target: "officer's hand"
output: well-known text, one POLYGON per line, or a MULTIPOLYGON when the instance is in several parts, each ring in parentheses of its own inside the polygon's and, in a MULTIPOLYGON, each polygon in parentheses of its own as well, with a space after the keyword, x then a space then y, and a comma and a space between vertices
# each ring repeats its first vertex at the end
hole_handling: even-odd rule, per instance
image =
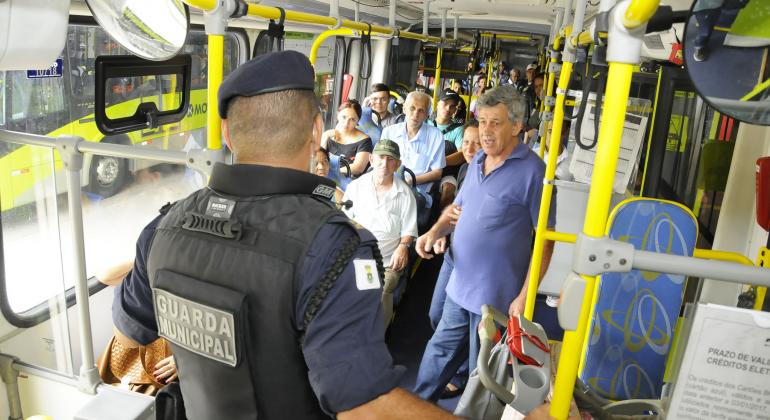
POLYGON ((447 239, 446 237, 442 237, 435 242, 433 246, 433 252, 436 254, 441 254, 445 252, 446 250, 447 239))
POLYGON ((395 271, 400 271, 406 266, 408 258, 408 248, 403 245, 399 245, 396 250, 393 254, 390 261, 390 268, 395 271))

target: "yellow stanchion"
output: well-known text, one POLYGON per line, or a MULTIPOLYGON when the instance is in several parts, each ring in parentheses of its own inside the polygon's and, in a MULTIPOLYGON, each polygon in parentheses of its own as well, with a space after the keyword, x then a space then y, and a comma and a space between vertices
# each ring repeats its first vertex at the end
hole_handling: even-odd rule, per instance
POLYGON ((208 81, 207 98, 208 102, 207 109, 207 149, 218 150, 222 148, 221 141, 221 121, 218 114, 218 107, 217 94, 223 78, 224 35, 208 35, 208 81))
POLYGON ((486 83, 486 85, 487 89, 490 85, 491 87, 492 75, 493 59, 489 58, 487 62, 486 83))
POLYGON ((662 77, 663 67, 661 66, 658 70, 658 76, 655 95, 655 101, 653 107, 653 111, 650 125, 646 151, 645 156, 645 161, 644 168, 642 176, 640 196, 644 196, 644 192, 646 183, 646 179, 652 139, 654 128, 654 123, 656 118, 657 108, 657 104, 659 96, 661 81, 662 77))
MULTIPOLYGON (((544 80, 546 88, 546 97, 552 97, 554 93, 554 87, 556 83, 555 77, 555 73, 549 71, 547 79, 544 80)), ((550 130, 551 124, 548 120, 544 125, 544 132, 539 134, 542 140, 540 143, 547 142, 549 138, 548 134, 550 130)), ((562 38, 558 35, 554 41, 553 49, 557 51, 560 47, 562 38)), ((544 157, 544 149, 542 146, 538 152, 541 159, 544 157)), ((551 106, 545 106, 544 111, 547 112, 551 112, 551 106)), ((557 63, 557 59, 551 56, 550 63, 557 63)))
MULTIPOLYGON (((531 320, 533 316, 537 290, 539 284, 545 240, 545 235, 553 192, 556 167, 558 155, 559 146, 564 116, 564 103, 567 90, 572 71, 573 63, 565 61, 562 65, 555 106, 549 143, 549 154, 545 174, 545 181, 541 198, 535 240, 529 272, 529 280, 524 314, 526 318, 531 320)), ((545 148, 544 142, 541 146, 541 150, 545 148)))
POLYGON ((629 29, 634 29, 646 23, 655 13, 659 5, 660 1, 658 0, 632 0, 630 4, 622 18, 623 25, 629 29))
MULTIPOLYGON (((762 267, 766 267, 770 266, 770 250, 766 247, 760 247, 759 254, 757 260, 757 265, 762 267)), ((762 310, 766 296, 767 291, 767 287, 757 287, 757 294, 755 299, 754 310, 762 310)))
POLYGON ((441 85, 440 81, 441 75, 441 65, 443 53, 443 47, 439 47, 437 51, 437 58, 434 77, 433 96, 433 101, 432 99, 434 113, 436 109, 439 96, 438 92, 441 85))
MULTIPOLYGON (((610 62, 607 86, 607 95, 602 112, 598 144, 588 201, 583 233, 592 237, 600 237, 605 235, 614 180, 633 70, 633 64, 610 62)), ((590 317, 591 298, 593 297, 597 276, 582 276, 587 282, 577 329, 573 331, 565 331, 554 388, 554 393, 549 414, 559 420, 567 419, 584 341, 586 328, 590 317)))
POLYGON ((327 39, 332 36, 350 36, 354 35, 354 31, 350 29, 345 28, 341 29, 331 29, 323 32, 318 35, 315 39, 311 47, 309 58, 310 62, 314 66, 317 59, 318 51, 323 42, 327 39))
POLYGON ((216 8, 217 4, 217 0, 183 0, 187 5, 206 11, 216 8))

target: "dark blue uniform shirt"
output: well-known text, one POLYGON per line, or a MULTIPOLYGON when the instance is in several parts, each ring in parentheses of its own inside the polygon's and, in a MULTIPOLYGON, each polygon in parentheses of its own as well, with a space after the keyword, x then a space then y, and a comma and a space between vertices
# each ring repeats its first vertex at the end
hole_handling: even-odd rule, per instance
MULTIPOLYGON (((331 415, 354 408, 390 391, 397 386, 404 371, 403 367, 394 365, 384 340, 384 325, 381 307, 381 289, 359 290, 356 283, 354 266, 351 261, 330 291, 305 333, 303 352, 308 369, 308 379, 324 411, 331 415)), ((153 234, 162 216, 158 216, 144 228, 138 239, 134 267, 115 291, 113 307, 113 320, 118 330, 139 343, 146 344, 158 338, 151 291, 146 266, 153 234)), ((303 262, 300 288, 294 307, 295 328, 302 330, 306 305, 317 283, 330 266, 338 249, 354 234, 346 217, 340 213, 320 229, 303 262)), ((355 259, 373 259, 371 248, 362 245, 355 254, 355 259)))

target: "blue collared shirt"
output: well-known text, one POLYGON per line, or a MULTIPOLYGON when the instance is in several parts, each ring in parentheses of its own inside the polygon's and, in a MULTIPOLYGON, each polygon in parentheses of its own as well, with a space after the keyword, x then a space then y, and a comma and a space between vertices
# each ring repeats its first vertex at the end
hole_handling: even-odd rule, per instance
MULTIPOLYGON (((446 165, 444 140, 440 130, 426 123, 423 124, 415 137, 410 139, 407 132, 406 121, 386 127, 382 132, 381 138, 395 141, 399 146, 402 164, 413 171, 417 175, 421 175, 436 169, 443 169, 446 165)), ((428 192, 433 183, 431 182, 416 186, 419 192, 426 197, 428 207, 432 206, 432 200, 428 192)))
MULTIPOLYGON (((545 170, 545 163, 525 144, 519 143, 509 156, 500 166, 484 176, 483 167, 487 156, 483 150, 479 151, 469 165, 463 185, 455 201, 462 211, 454 232, 451 248, 454 265, 454 270, 447 286, 447 293, 459 306, 480 315, 482 304, 489 304, 506 313, 511 302, 520 292, 527 273, 531 257, 532 233, 537 224, 545 170)), ((555 226, 555 200, 552 200, 548 223, 549 228, 555 226)))

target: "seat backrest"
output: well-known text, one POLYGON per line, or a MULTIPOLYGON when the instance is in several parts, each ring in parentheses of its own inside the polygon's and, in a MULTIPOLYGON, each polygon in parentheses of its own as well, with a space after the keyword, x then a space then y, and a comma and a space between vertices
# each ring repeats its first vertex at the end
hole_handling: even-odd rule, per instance
MULTIPOLYGON (((685 276, 634 270, 627 273, 606 273, 600 277, 594 297, 591 321, 587 333, 586 346, 580 372, 580 379, 601 396, 613 400, 660 398, 666 364, 671 347, 684 292, 685 276)), ((698 231, 696 220, 691 211, 678 203, 653 199, 636 198, 622 201, 612 212, 608 229, 608 237, 630 243, 637 249, 678 255, 691 256, 695 247, 698 231)))

